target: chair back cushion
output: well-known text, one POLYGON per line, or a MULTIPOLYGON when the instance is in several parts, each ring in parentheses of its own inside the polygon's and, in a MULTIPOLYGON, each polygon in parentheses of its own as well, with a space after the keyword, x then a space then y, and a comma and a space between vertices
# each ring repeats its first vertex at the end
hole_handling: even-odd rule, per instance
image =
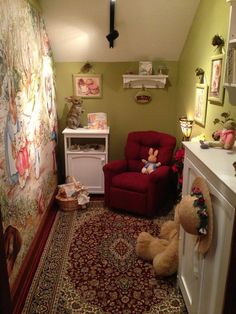
POLYGON ((125 157, 128 162, 128 166, 130 171, 140 171, 144 164, 140 161, 143 159, 147 160, 149 155, 148 152, 150 148, 158 149, 157 161, 161 162, 162 165, 171 165, 172 158, 176 143, 176 138, 168 134, 163 133, 155 131, 136 131, 134 132, 129 132, 127 140, 125 150, 125 157))

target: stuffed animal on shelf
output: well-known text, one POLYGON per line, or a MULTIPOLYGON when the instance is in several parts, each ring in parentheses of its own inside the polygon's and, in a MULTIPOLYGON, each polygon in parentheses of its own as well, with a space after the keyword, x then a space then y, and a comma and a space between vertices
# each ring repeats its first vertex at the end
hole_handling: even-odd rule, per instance
POLYGON ((150 148, 149 151, 149 155, 148 160, 142 159, 142 161, 145 165, 144 166, 141 170, 142 173, 145 174, 149 174, 151 173, 158 168, 161 164, 160 162, 157 162, 157 158, 158 152, 157 148, 154 152, 153 148, 150 148))
POLYGON ((72 103, 72 105, 67 115, 67 121, 66 119, 67 126, 68 128, 75 129, 83 126, 81 125, 80 121, 80 118, 84 110, 82 107, 83 100, 79 97, 73 96, 69 96, 71 97, 66 97, 65 99, 68 103, 72 103))
POLYGON ((152 261, 153 265, 156 275, 163 276, 169 276, 177 272, 178 266, 178 256, 179 234, 179 225, 178 204, 175 210, 175 216, 173 221, 171 220, 165 222, 161 227, 159 237, 154 237, 146 232, 141 232, 137 238, 136 249, 136 254, 143 259, 147 261, 152 261))
POLYGON ((211 141, 201 141, 200 139, 200 147, 204 149, 211 147, 220 147, 224 149, 229 150, 233 148, 235 142, 236 136, 236 122, 232 119, 228 119, 230 120, 225 121, 223 125, 223 129, 215 132, 214 131, 213 138, 219 138, 219 140, 211 141))

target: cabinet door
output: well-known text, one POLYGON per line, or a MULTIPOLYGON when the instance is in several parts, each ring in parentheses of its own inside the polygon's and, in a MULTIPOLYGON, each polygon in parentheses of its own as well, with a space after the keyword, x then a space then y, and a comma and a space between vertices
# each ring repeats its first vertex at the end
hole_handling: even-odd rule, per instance
POLYGON ((76 180, 80 181, 83 185, 87 187, 88 191, 91 193, 104 193, 104 181, 103 172, 102 168, 105 163, 105 154, 68 154, 67 159, 67 167, 68 171, 67 175, 74 176, 76 180))
POLYGON ((213 182, 209 182, 200 170, 193 165, 191 161, 186 158, 185 164, 183 194, 189 194, 193 180, 197 176, 204 177, 207 181, 211 197, 213 209, 213 240, 210 249, 204 257, 195 250, 195 237, 187 233, 181 228, 180 234, 179 253, 179 269, 178 274, 179 284, 187 307, 190 314, 200 314, 204 313, 213 314, 221 314, 223 309, 224 293, 226 283, 228 267, 230 255, 232 234, 234 219, 234 208, 225 198, 221 193, 215 189, 213 182))

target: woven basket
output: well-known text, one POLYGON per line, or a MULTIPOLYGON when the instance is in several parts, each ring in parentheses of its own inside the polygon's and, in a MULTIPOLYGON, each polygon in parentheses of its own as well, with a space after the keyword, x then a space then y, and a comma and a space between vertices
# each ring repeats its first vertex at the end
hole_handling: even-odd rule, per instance
POLYGON ((56 196, 57 204, 58 202, 59 208, 60 210, 68 212, 70 211, 74 211, 80 208, 81 207, 78 203, 78 200, 74 198, 62 198, 58 196, 56 196))
POLYGON ((63 189, 69 188, 73 188, 75 193, 74 192, 74 196, 66 197, 61 197, 58 192, 55 198, 56 198, 60 210, 68 212, 70 211, 74 211, 78 209, 82 208, 82 206, 78 204, 78 198, 77 200, 78 195, 83 189, 82 185, 78 182, 76 182, 75 178, 70 176, 71 177, 67 177, 66 181, 72 180, 74 182, 70 182, 59 186, 59 188, 65 188, 63 189))

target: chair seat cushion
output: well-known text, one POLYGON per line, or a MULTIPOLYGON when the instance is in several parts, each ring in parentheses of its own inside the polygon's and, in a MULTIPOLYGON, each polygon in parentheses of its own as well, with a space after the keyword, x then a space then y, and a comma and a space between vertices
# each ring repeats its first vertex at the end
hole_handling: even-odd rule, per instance
POLYGON ((136 172, 125 172, 118 175, 117 175, 112 178, 112 186, 120 189, 133 191, 141 193, 145 193, 148 188, 149 178, 150 180, 149 175, 144 174, 136 172))

